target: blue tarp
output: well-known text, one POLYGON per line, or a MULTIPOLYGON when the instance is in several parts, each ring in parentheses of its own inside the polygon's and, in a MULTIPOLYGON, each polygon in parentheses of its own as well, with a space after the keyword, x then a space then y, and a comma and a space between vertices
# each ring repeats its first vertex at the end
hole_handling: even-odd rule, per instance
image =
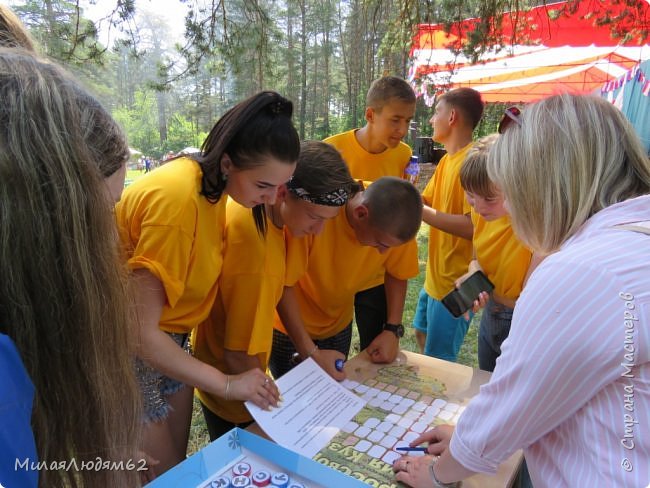
POLYGON ((606 84, 601 91, 601 96, 606 98, 619 107, 634 126, 646 149, 650 154, 650 60, 642 62, 637 68, 631 70, 628 74, 609 84, 606 84))

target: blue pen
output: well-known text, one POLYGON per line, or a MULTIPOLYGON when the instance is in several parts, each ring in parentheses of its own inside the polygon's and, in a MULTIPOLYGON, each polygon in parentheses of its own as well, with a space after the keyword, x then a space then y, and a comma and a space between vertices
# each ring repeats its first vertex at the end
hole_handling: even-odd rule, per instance
POLYGON ((427 448, 425 447, 396 447, 395 449, 399 451, 412 452, 427 452, 427 448))

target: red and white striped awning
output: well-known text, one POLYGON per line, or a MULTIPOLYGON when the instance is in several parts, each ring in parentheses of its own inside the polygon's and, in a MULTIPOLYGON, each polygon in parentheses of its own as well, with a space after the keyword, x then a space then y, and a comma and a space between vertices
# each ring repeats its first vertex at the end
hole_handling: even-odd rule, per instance
MULTIPOLYGON (((450 34, 445 33, 442 24, 420 25, 411 53, 412 64, 409 77, 418 93, 431 105, 436 94, 456 87, 467 86, 480 91, 487 102, 530 102, 559 92, 588 93, 601 87, 605 83, 621 76, 640 62, 650 58, 649 37, 635 38, 621 44, 611 38, 610 26, 594 26, 594 20, 586 14, 593 10, 595 0, 581 2, 573 15, 551 20, 549 13, 562 6, 564 2, 534 8, 527 12, 505 14, 502 26, 504 39, 512 39, 513 43, 498 51, 486 52, 475 65, 462 54, 455 54, 448 48, 461 46, 467 33, 473 29, 477 19, 469 19, 454 26, 450 34), (513 36, 513 23, 517 26, 517 37, 513 36), (519 43, 516 39, 526 40, 519 43)), ((641 16, 632 20, 650 25, 650 6, 646 3, 641 16)))

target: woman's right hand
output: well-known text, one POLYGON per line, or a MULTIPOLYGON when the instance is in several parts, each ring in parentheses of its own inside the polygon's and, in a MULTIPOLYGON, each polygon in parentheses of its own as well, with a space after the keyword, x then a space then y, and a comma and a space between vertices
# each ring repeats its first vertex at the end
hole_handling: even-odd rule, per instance
POLYGON ((280 395, 279 391, 273 380, 259 369, 255 368, 244 373, 236 375, 229 375, 230 382, 227 393, 227 399, 231 400, 250 401, 264 410, 268 410, 272 407, 277 407, 280 395))
POLYGON ((455 426, 442 424, 421 434, 418 438, 414 439, 409 445, 412 447, 418 446, 424 442, 428 442, 427 453, 438 456, 446 449, 448 448, 455 426))

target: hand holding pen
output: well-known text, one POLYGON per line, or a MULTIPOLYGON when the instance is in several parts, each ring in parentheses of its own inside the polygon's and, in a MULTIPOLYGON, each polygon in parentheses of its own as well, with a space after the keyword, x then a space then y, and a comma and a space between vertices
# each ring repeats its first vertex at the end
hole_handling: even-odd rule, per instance
MULTIPOLYGON (((450 425, 439 425, 434 428, 423 433, 409 444, 409 450, 420 451, 437 456, 441 454, 444 450, 448 448, 450 440, 454 430, 454 426, 450 425), (428 443, 427 447, 417 447, 424 443, 428 443)), ((396 450, 404 450, 397 447, 396 450)), ((408 452, 404 449, 405 452, 408 452)))

